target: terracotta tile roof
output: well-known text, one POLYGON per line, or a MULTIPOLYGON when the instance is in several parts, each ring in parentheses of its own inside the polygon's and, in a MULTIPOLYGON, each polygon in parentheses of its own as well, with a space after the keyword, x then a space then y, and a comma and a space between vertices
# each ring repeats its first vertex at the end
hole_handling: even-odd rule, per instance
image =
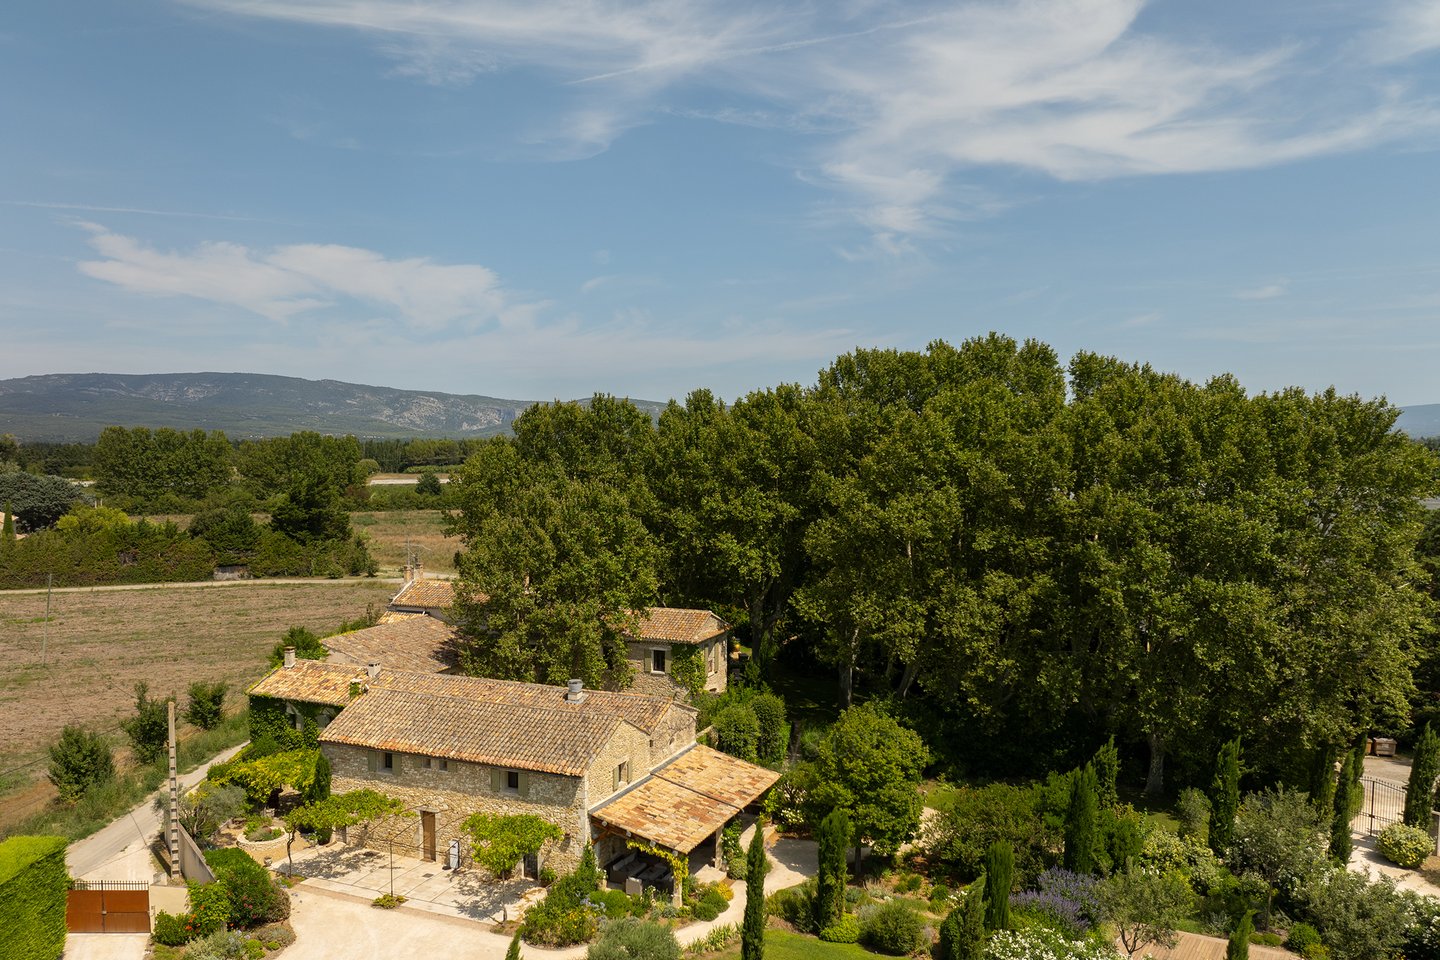
POLYGON ((321 741, 446 758, 581 777, 624 721, 613 714, 545 709, 479 700, 472 697, 405 690, 376 685, 340 713, 321 733, 321 741))
POLYGON ((398 607, 428 609, 440 609, 450 607, 454 602, 454 581, 439 579, 419 579, 410 581, 402 589, 388 604, 392 609, 398 607))
POLYGON ((299 659, 292 668, 278 667, 251 687, 248 692, 253 695, 335 706, 345 706, 351 702, 350 685, 353 680, 364 679, 366 669, 350 664, 333 664, 323 661, 299 659))
POLYGON ((417 618, 425 618, 429 615, 422 612, 399 612, 387 610, 380 614, 376 624, 395 623, 417 618))
POLYGON ((438 673, 455 667, 458 662, 457 641, 458 633, 454 627, 440 620, 418 613, 395 622, 381 623, 372 627, 324 638, 322 642, 330 652, 329 663, 349 663, 363 668, 371 662, 377 662, 392 669, 425 673, 438 673))
POLYGON ((601 823, 651 841, 681 853, 689 853, 778 780, 779 774, 697 744, 654 772, 634 788, 592 810, 592 816, 601 823))
POLYGON ((469 701, 548 711, 566 717, 578 714, 612 716, 630 723, 648 734, 653 734, 662 722, 668 709, 694 710, 669 698, 586 689, 584 701, 572 703, 565 700, 566 688, 555 686, 473 677, 432 674, 402 673, 384 669, 371 687, 461 698, 469 701))
POLYGON ((655 772, 655 776, 695 792, 732 806, 743 807, 752 802, 779 780, 779 773, 744 761, 700 744, 695 746, 655 772))
POLYGON ((655 607, 649 609, 642 618, 637 633, 640 638, 648 640, 659 640, 682 643, 700 643, 729 629, 729 625, 709 610, 655 607))
POLYGON ((722 827, 732 817, 739 813, 741 809, 711 799, 659 778, 651 777, 632 790, 603 805, 591 814, 594 818, 609 826, 650 841, 680 853, 688 853, 722 827))

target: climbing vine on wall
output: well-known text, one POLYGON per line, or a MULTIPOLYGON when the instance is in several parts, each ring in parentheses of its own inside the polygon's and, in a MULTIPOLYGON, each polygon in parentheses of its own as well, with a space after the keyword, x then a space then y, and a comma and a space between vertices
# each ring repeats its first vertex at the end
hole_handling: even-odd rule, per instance
POLYGON ((671 675, 674 682, 687 690, 692 701, 697 698, 704 688, 707 675, 703 647, 686 644, 673 644, 671 648, 671 675))

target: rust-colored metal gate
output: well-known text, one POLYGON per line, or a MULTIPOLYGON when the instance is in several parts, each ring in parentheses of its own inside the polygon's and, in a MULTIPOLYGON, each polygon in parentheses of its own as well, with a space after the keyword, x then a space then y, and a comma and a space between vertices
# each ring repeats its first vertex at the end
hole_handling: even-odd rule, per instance
POLYGON ((149 933, 149 884, 144 882, 116 881, 77 881, 68 894, 66 917, 67 931, 75 933, 149 933))

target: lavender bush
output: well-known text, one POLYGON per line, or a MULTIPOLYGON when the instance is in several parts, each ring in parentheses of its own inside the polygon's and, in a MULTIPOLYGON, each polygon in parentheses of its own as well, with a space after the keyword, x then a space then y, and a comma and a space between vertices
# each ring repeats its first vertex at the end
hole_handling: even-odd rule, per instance
POLYGON ((1100 901, 1095 878, 1054 866, 1039 875, 1037 890, 1025 891, 1011 896, 1011 909, 1043 914, 1053 919, 1068 932, 1078 937, 1100 921, 1101 915, 1100 901))

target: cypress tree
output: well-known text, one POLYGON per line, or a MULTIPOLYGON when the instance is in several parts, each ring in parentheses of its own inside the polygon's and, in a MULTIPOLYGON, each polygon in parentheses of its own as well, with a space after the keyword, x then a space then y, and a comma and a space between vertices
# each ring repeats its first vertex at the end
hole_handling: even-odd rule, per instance
POLYGON ((948 960, 983 960, 987 938, 985 921, 988 879, 983 871, 977 879, 966 889, 964 902, 951 914, 959 914, 955 931, 954 952, 948 960))
POLYGON ((521 936, 518 929, 511 941, 505 956, 505 960, 522 960, 521 949, 521 936))
POLYGON ((1337 750, 1333 744, 1324 744, 1317 748, 1311 768, 1308 789, 1312 801, 1317 809, 1329 813, 1333 808, 1333 799, 1336 786, 1336 776, 1335 765, 1337 758, 1337 750))
POLYGON ((1403 818, 1405 824, 1428 830, 1432 807, 1436 780, 1440 775, 1440 741, 1427 721, 1415 747, 1413 761, 1406 794, 1403 818))
POLYGON ((1235 818, 1239 805, 1239 783, 1241 767, 1241 756, 1240 741, 1238 737, 1222 746, 1217 756, 1217 764, 1211 792, 1212 813, 1209 832, 1209 843, 1212 851, 1223 858, 1234 837, 1235 818))
POLYGON ((321 751, 317 758, 313 780, 305 796, 306 803, 327 799, 331 793, 331 786, 332 770, 329 761, 321 751))
POLYGON ((1091 762, 1096 778, 1097 800, 1100 810, 1111 810, 1118 802, 1118 780, 1119 762, 1118 751, 1113 734, 1107 742, 1098 749, 1091 762))
POLYGON ((985 860, 986 885, 988 892, 984 924, 987 931, 1006 930, 1010 927, 1009 896, 1013 884, 1014 856, 1012 847, 1007 841, 997 840, 988 849, 985 860))
POLYGON ((1354 753, 1347 750, 1333 799, 1333 810, 1329 851, 1331 857, 1342 865, 1348 863, 1352 850, 1351 821, 1353 817, 1352 809, 1354 753))
POLYGON ((1065 823, 1064 865, 1066 869, 1083 874, 1093 873, 1095 869, 1095 851, 1098 823, 1098 810, 1095 779, 1092 768, 1088 765, 1072 775, 1072 789, 1070 802, 1065 823))
POLYGON ((1229 938, 1226 949, 1226 960, 1249 960, 1249 941, 1254 929, 1250 911, 1246 911, 1229 938))
POLYGON ((763 960, 766 919, 764 880, 768 867, 764 845, 764 824, 761 820, 756 824, 754 836, 747 853, 746 894, 741 933, 741 950, 742 960, 763 960))
POLYGON ((962 933, 962 916, 965 908, 962 904, 953 908, 946 916, 938 928, 938 937, 936 953, 936 960, 960 960, 960 944, 962 933))
POLYGON ((817 836, 819 865, 816 892, 813 902, 813 922, 817 932, 829 926, 840 918, 844 908, 847 874, 846 861, 851 831, 849 815, 845 810, 837 808, 823 819, 817 836))

